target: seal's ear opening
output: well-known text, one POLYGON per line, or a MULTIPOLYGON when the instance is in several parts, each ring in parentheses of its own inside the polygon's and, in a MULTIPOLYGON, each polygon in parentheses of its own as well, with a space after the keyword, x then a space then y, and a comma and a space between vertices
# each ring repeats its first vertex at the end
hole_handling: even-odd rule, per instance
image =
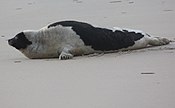
POLYGON ((14 47, 19 50, 22 49, 28 48, 27 47, 27 46, 32 44, 32 42, 27 39, 24 33, 25 32, 21 32, 19 33, 13 38, 8 40, 8 44, 14 47))

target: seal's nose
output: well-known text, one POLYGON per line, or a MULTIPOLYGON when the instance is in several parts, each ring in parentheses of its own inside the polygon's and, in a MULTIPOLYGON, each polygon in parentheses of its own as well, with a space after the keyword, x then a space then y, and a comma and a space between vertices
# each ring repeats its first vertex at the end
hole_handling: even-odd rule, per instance
POLYGON ((13 40, 11 39, 9 39, 8 42, 9 45, 12 45, 13 44, 13 40))

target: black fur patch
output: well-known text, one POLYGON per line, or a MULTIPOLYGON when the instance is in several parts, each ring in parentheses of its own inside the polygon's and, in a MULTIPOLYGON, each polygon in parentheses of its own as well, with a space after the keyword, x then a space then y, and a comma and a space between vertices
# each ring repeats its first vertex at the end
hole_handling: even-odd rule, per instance
POLYGON ((145 36, 140 33, 130 32, 126 30, 122 31, 117 30, 113 32, 112 30, 104 28, 95 27, 89 24, 81 22, 73 21, 63 21, 61 22, 57 22, 52 24, 48 26, 48 28, 53 27, 59 25, 61 25, 67 27, 67 26, 72 27, 72 28, 76 33, 76 34, 80 36, 80 37, 86 45, 90 46, 95 50, 107 51, 112 50, 117 50, 122 48, 126 48, 135 44, 135 42, 145 36))
POLYGON ((27 46, 32 44, 33 43, 26 38, 24 33, 22 32, 18 34, 13 38, 8 40, 9 45, 13 46, 14 47, 19 50, 20 49, 25 49, 27 46))

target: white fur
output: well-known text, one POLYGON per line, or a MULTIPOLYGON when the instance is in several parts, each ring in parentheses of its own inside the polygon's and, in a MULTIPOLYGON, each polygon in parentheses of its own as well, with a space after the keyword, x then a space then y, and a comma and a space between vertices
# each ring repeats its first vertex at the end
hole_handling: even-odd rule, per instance
MULTIPOLYGON (((21 52, 25 55, 30 58, 41 58, 54 57, 63 56, 63 58, 70 55, 71 52, 73 55, 86 54, 93 52, 93 49, 89 46, 85 46, 84 43, 76 33, 69 27, 64 27, 60 25, 54 27, 41 29, 37 31, 32 31, 34 30, 28 31, 24 31, 24 33, 28 40, 32 42, 32 45, 29 46, 25 49, 21 50, 21 52), (67 52, 67 56, 66 54, 67 52)), ((62 58, 60 57, 59 57, 60 59, 62 58)))
POLYGON ((148 44, 149 43, 148 36, 145 35, 144 37, 134 42, 136 43, 134 45, 124 49, 125 50, 131 50, 138 49, 145 48, 148 44))

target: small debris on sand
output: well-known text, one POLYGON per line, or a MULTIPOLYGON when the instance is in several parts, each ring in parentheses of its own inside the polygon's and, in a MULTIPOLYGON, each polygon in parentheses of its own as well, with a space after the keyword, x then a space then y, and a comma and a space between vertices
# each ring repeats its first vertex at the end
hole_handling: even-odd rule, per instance
POLYGON ((16 10, 22 10, 22 8, 16 8, 16 10))
POLYGON ((140 74, 154 74, 156 73, 148 72, 144 72, 142 73, 140 74))
POLYGON ((14 63, 21 63, 21 61, 14 61, 14 63))
POLYGON ((84 1, 74 0, 73 1, 73 2, 80 3, 82 3, 84 1))
POLYGON ((121 12, 121 14, 126 14, 128 12, 121 12))
POLYGON ((133 4, 135 2, 131 1, 130 0, 129 4, 133 4))
POLYGON ((174 10, 169 9, 166 9, 162 11, 166 12, 170 12, 174 10))
POLYGON ((34 3, 28 3, 28 5, 32 5, 34 3))
POLYGON ((108 3, 118 3, 123 2, 119 0, 117 1, 111 1, 108 3))

